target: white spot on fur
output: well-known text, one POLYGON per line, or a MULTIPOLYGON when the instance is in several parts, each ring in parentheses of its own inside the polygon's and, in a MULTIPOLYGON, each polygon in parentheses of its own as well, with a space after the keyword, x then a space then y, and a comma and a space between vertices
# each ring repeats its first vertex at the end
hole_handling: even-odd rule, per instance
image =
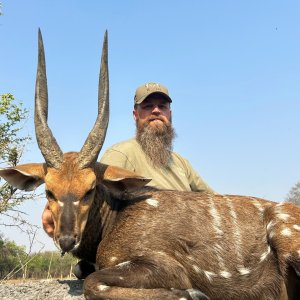
POLYGON ((162 256, 166 256, 166 253, 162 251, 155 251, 154 253, 159 255, 162 256))
POLYGON ((196 261, 196 259, 192 256, 188 255, 190 256, 187 256, 187 259, 194 261, 196 261))
POLYGON ((221 245, 217 244, 215 247, 217 250, 218 248, 219 253, 223 253, 223 249, 221 245))
POLYGON ((146 203, 152 206, 157 207, 159 206, 159 201, 155 199, 150 198, 146 200, 146 203))
POLYGON ((236 254, 235 254, 237 258, 240 263, 242 262, 241 247, 242 244, 241 239, 241 235, 240 228, 238 224, 238 219, 234 204, 230 198, 225 196, 226 201, 227 199, 227 204, 230 210, 230 214, 233 226, 234 226, 233 231, 234 236, 235 240, 234 243, 236 251, 236 254))
POLYGON ((74 203, 73 201, 74 206, 78 206, 79 205, 79 201, 75 201, 74 203))
POLYGON ((293 228, 298 231, 300 231, 300 226, 298 225, 293 225, 293 228))
POLYGON ((291 236, 292 234, 291 230, 288 228, 286 228, 282 230, 281 233, 283 236, 291 236))
POLYGON ((202 272, 201 271, 200 268, 196 265, 193 265, 193 269, 198 273, 202 272))
POLYGON ((251 198, 253 202, 253 204, 260 212, 264 212, 264 208, 261 204, 257 199, 251 198))
POLYGON ((277 213, 277 218, 281 219, 279 220, 287 221, 290 217, 290 215, 285 213, 279 213, 278 215, 277 213))
POLYGON ((182 298, 179 298, 179 300, 186 300, 188 299, 184 297, 180 297, 182 298))
POLYGON ((238 270, 241 275, 246 275, 250 273, 252 271, 250 269, 243 266, 244 267, 239 267, 238 270))
POLYGON ((212 278, 218 275, 214 273, 209 271, 204 271, 204 274, 210 282, 214 279, 212 278))
POLYGON ((120 280, 124 280, 124 277, 120 276, 119 278, 120 280))
POLYGON ((221 271, 220 274, 221 276, 227 279, 231 277, 232 276, 231 273, 230 273, 227 271, 221 271))
POLYGON ((222 236, 224 234, 222 230, 221 229, 221 218, 215 206, 211 203, 210 213, 213 218, 213 226, 215 231, 218 236, 222 236))
POLYGON ((261 262, 266 259, 266 258, 269 254, 271 251, 271 249, 269 245, 267 251, 262 254, 260 258, 260 262, 261 262))
POLYGON ((64 206, 64 203, 62 201, 58 201, 59 206, 62 207, 64 206))
POLYGON ((98 287, 99 290, 101 291, 105 291, 109 289, 110 287, 106 285, 100 284, 98 287))
POLYGON ((117 259, 117 257, 111 257, 110 260, 111 262, 115 262, 117 259))
POLYGON ((267 227, 267 231, 270 231, 274 225, 275 221, 274 223, 274 220, 273 220, 268 223, 266 229, 267 227))
POLYGON ((217 242, 222 240, 223 238, 224 233, 222 230, 222 222, 220 214, 217 209, 215 203, 214 198, 212 193, 209 198, 209 203, 210 207, 209 208, 209 212, 212 218, 212 224, 215 234, 215 239, 216 241, 214 247, 213 245, 213 249, 217 259, 218 259, 218 263, 221 269, 226 269, 225 266, 224 261, 222 257, 223 253, 222 248, 217 243, 217 242))
POLYGON ((271 240, 273 238, 275 234, 274 231, 271 231, 268 235, 268 236, 271 240))
POLYGON ((117 265, 115 266, 122 268, 124 268, 130 265, 131 262, 130 261, 126 261, 121 263, 120 263, 117 265))

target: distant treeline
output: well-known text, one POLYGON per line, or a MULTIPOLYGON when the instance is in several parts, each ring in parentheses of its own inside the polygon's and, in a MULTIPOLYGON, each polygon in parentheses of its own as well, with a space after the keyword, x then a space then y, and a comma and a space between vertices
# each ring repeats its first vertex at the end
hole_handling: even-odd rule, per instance
POLYGON ((25 279, 27 278, 34 279, 57 278, 64 278, 72 276, 72 268, 77 263, 77 259, 67 254, 62 257, 58 251, 51 251, 27 254, 25 250, 25 247, 16 245, 15 242, 9 241, 8 239, 4 239, 0 237, 0 280, 7 279, 16 279, 21 278, 25 279))

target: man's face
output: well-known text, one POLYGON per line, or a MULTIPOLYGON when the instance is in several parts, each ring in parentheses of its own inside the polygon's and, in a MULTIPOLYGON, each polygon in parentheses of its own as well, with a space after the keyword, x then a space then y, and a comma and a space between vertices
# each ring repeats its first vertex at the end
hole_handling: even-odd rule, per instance
POLYGON ((134 118, 136 122, 136 138, 143 150, 154 166, 162 168, 166 167, 170 163, 172 150, 172 142, 175 136, 175 132, 172 126, 171 119, 171 110, 169 101, 159 94, 153 94, 148 97, 140 104, 135 106, 133 113, 134 118))
POLYGON ((142 127, 148 125, 154 128, 159 128, 166 124, 171 124, 171 115, 172 115, 169 101, 165 99, 162 95, 158 94, 153 94, 148 97, 140 104, 136 106, 133 112, 133 116, 135 120, 138 127, 142 127))

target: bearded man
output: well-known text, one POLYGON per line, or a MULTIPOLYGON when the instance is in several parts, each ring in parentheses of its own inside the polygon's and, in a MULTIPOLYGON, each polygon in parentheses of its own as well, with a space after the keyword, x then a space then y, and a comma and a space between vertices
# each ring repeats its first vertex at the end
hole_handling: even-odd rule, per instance
MULTIPOLYGON (((213 191, 201 178, 186 159, 173 151, 173 141, 176 135, 172 123, 171 99, 167 88, 161 84, 155 83, 147 83, 137 88, 134 99, 134 105, 133 116, 136 123, 136 137, 132 139, 118 143, 109 148, 104 154, 100 162, 104 164, 120 167, 134 172, 144 177, 153 179, 147 185, 162 189, 167 189, 185 191, 213 191)), ((42 216, 42 221, 44 229, 49 236, 53 236, 54 226, 50 210, 46 207, 42 216)))
POLYGON ((192 167, 189 162, 177 153, 173 151, 173 141, 176 135, 172 123, 171 99, 167 88, 161 84, 155 83, 147 83, 137 88, 134 99, 134 105, 133 116, 136 123, 136 137, 132 139, 114 145, 105 152, 101 160, 102 164, 113 165, 133 171, 142 176, 153 179, 147 184, 160 189, 168 189, 184 191, 195 191, 212 190, 202 179, 192 167))

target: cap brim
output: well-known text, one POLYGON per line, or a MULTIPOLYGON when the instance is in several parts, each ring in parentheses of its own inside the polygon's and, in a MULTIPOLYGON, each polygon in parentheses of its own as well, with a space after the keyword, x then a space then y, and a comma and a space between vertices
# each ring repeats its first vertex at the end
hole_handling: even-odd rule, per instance
POLYGON ((172 101, 172 99, 166 94, 162 92, 157 91, 153 91, 155 92, 152 92, 148 94, 147 94, 143 97, 140 98, 139 101, 135 102, 135 104, 140 104, 148 97, 153 94, 161 94, 165 99, 171 103, 172 101))

